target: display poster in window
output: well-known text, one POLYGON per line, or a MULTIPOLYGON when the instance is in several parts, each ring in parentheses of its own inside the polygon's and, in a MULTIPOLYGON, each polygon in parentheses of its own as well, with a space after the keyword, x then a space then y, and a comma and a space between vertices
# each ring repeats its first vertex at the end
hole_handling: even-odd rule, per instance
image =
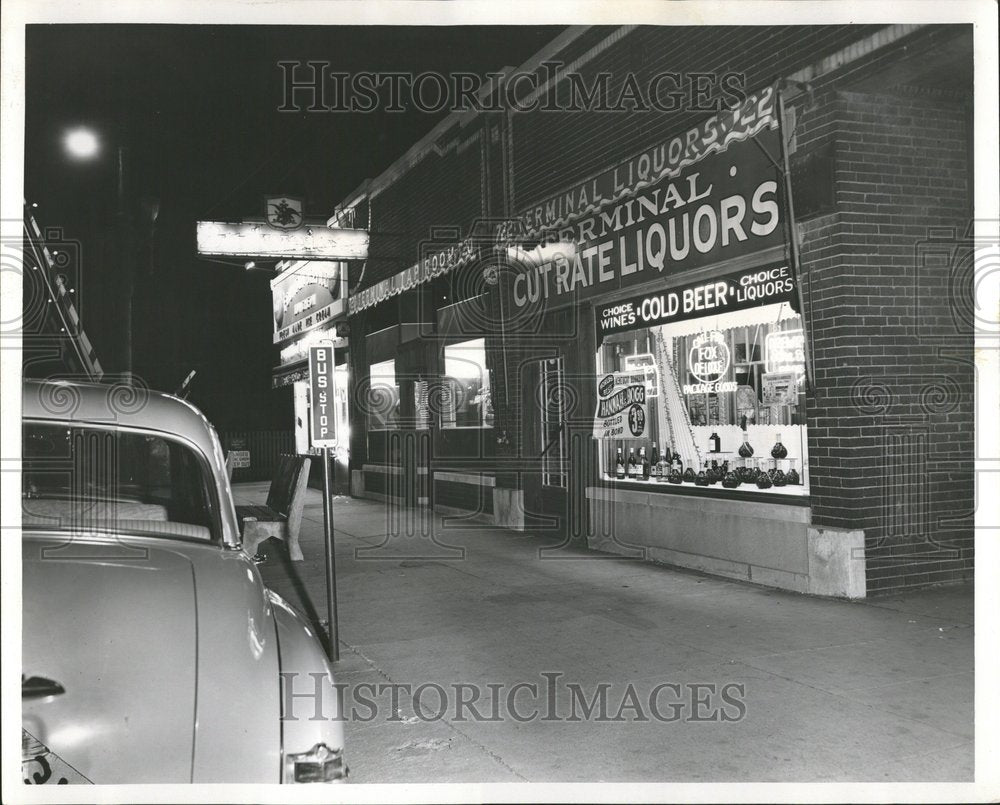
POLYGON ((634 372, 614 372, 598 376, 597 381, 598 399, 593 428, 593 437, 599 439, 639 440, 647 438, 649 431, 649 415, 646 391, 647 378, 644 370, 634 372))
POLYGON ((657 397, 659 392, 659 377, 654 357, 651 353, 638 353, 640 354, 626 355, 624 358, 624 367, 626 371, 642 371, 646 373, 647 381, 647 389, 646 393, 647 399, 652 399, 657 397))
POLYGON ((798 389, 798 377, 796 372, 784 372, 780 373, 765 373, 762 377, 762 395, 763 403, 768 406, 783 405, 793 405, 797 403, 798 389))

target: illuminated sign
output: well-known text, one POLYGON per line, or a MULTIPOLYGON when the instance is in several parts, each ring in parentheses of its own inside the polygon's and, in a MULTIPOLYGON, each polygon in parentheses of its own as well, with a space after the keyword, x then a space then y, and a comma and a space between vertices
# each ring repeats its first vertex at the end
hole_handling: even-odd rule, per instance
POLYGON ((793 372, 802 375, 805 371, 804 336, 802 329, 770 332, 765 339, 765 349, 766 373, 780 373, 793 372))
POLYGON ((277 343, 305 333, 329 322, 343 313, 344 303, 341 297, 341 288, 344 278, 344 263, 336 261, 294 261, 280 275, 271 281, 274 327, 273 342, 277 343))
POLYGON ((688 356, 688 369, 698 382, 693 384, 685 384, 682 391, 686 394, 713 393, 731 392, 736 390, 737 386, 735 382, 721 380, 728 374, 731 361, 731 354, 723 333, 716 329, 701 333, 694 337, 688 356))
POLYGON ((198 253, 202 255, 250 258, 289 258, 327 260, 354 260, 367 258, 369 238, 367 230, 334 229, 318 226, 304 226, 295 230, 276 229, 265 223, 233 223, 209 221, 198 221, 196 227, 198 253))

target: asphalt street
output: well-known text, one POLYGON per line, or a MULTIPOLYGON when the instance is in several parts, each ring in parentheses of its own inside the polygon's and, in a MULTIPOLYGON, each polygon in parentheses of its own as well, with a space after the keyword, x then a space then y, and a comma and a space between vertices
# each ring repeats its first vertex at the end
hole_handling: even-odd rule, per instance
MULTIPOLYGON (((354 782, 496 782, 971 781, 973 777, 973 587, 942 588, 858 602, 814 598, 571 548, 531 535, 403 511, 376 502, 337 497, 334 502, 341 661, 334 666, 338 682, 345 687, 347 757, 354 782)), ((305 561, 292 564, 277 543, 268 543, 262 574, 269 585, 314 619, 326 618, 321 494, 309 489, 301 536, 305 561)), ((234 486, 237 503, 265 501, 266 482, 234 486)))

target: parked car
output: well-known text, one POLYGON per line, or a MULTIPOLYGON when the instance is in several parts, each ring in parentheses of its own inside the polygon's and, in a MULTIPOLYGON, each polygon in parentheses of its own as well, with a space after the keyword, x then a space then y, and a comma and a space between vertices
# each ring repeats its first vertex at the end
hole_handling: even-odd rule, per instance
POLYGON ((223 453, 214 429, 199 411, 181 399, 132 387, 26 381, 23 393, 23 643, 22 682, 23 770, 26 782, 161 783, 276 783, 345 781, 343 725, 330 666, 314 628, 280 596, 266 588, 254 563, 243 551, 223 453))

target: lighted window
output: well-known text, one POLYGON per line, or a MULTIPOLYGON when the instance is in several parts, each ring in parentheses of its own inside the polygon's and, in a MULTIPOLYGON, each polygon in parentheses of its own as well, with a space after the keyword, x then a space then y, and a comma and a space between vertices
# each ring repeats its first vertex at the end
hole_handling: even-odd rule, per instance
MULTIPOLYGON (((636 420, 644 423, 642 438, 601 438, 600 461, 605 478, 661 482, 657 475, 674 467, 687 474, 683 484, 694 485, 692 477, 713 467, 735 472, 742 491, 768 490, 788 494, 803 493, 807 490, 808 464, 805 422, 805 371, 803 330, 801 318, 786 302, 605 335, 597 354, 598 380, 615 371, 645 378, 646 412, 636 420), (779 470, 794 483, 773 483, 774 471, 779 470), (652 464, 654 455, 666 463, 643 471, 643 461, 652 464), (756 484, 762 470, 773 482, 756 484)), ((720 478, 711 487, 724 489, 720 478)), ((609 396, 618 388, 607 384, 609 396)))
POLYGON ((370 380, 365 400, 368 418, 368 425, 370 430, 390 429, 399 428, 400 389, 396 377, 394 359, 370 365, 370 380))
POLYGON ((492 427, 494 418, 489 375, 486 363, 485 340, 481 338, 444 346, 444 373, 441 404, 441 428, 478 427, 492 427))

